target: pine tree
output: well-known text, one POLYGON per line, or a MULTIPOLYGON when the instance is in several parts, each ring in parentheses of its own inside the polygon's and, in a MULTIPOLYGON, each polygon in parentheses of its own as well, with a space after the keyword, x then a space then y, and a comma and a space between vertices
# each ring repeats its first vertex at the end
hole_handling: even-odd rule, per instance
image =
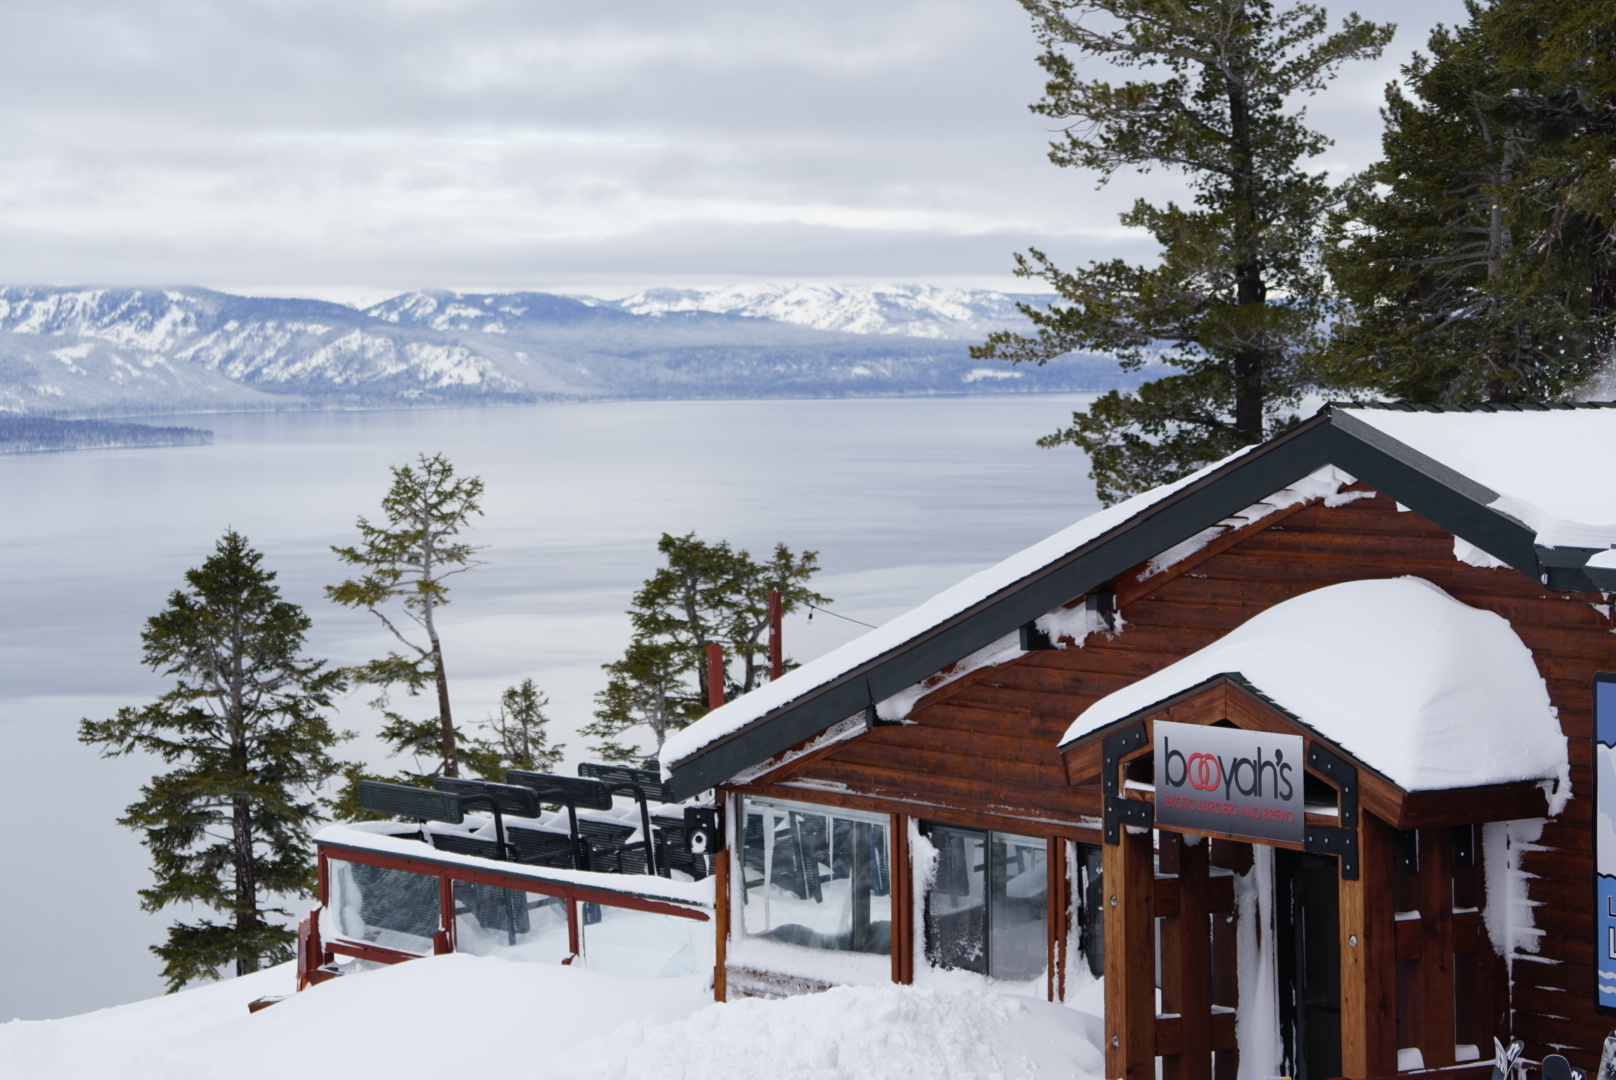
POLYGON ((1381 160, 1355 179, 1332 229, 1336 245, 1325 260, 1346 308, 1317 364, 1322 378, 1333 386, 1417 403, 1526 402, 1552 400, 1573 392, 1605 359, 1609 304, 1599 313, 1598 293, 1610 265, 1594 215, 1577 208, 1557 179, 1560 137, 1552 130, 1562 121, 1548 104, 1556 74, 1509 64, 1497 17, 1503 10, 1537 6, 1514 4, 1469 7, 1473 22, 1456 29, 1440 27, 1429 37, 1429 55, 1418 55, 1403 68, 1403 84, 1387 87, 1381 160))
POLYGON ((1518 199, 1538 203, 1545 211, 1541 226, 1527 238, 1531 250, 1558 269, 1544 275, 1553 280, 1575 275, 1586 290, 1586 314, 1579 336, 1588 343, 1590 366, 1607 365, 1616 357, 1616 7, 1603 0, 1494 0, 1467 5, 1511 87, 1506 105, 1532 137, 1532 149, 1517 183, 1518 199))
POLYGON ((462 754, 473 772, 485 779, 502 782, 507 769, 553 773, 562 760, 565 744, 550 745, 547 729, 551 719, 544 711, 549 704, 548 697, 538 690, 530 677, 504 691, 498 712, 480 725, 487 735, 469 740, 462 754))
POLYGON ((1308 378, 1299 359, 1314 343, 1327 295, 1318 260, 1320 227, 1336 193, 1322 173, 1307 173, 1301 165, 1330 144, 1291 102, 1322 89, 1342 62, 1379 56, 1392 30, 1351 16, 1331 35, 1322 9, 1300 4, 1276 13, 1270 0, 1019 0, 1033 18, 1048 82, 1033 111, 1063 124, 1049 156, 1057 166, 1095 170, 1104 184, 1120 170, 1169 169, 1186 176, 1194 207, 1136 201, 1121 223, 1149 232, 1162 251, 1154 268, 1112 260, 1065 272, 1037 248, 1015 258, 1017 276, 1042 278, 1068 302, 1043 310, 1023 305, 1035 334, 994 333, 974 356, 1040 364, 1075 349, 1110 353, 1129 371, 1159 364, 1179 371, 1150 380, 1134 393, 1110 391, 1039 445, 1073 444, 1088 452, 1099 496, 1106 504, 1169 480, 1287 426, 1308 378), (1143 71, 1147 78, 1116 84, 1082 79, 1077 60, 1088 57, 1143 71))
POLYGON ((139 892, 143 909, 152 913, 174 904, 194 904, 227 916, 223 921, 174 922, 163 945, 154 946, 170 991, 229 969, 239 976, 291 958, 296 934, 285 923, 291 914, 271 899, 312 895, 315 875, 308 830, 320 818, 317 790, 340 769, 329 750, 346 735, 334 732, 323 715, 342 686, 340 673, 300 656, 311 621, 299 607, 281 599, 274 573, 262 568, 262 556, 232 529, 217 544, 213 555, 185 575, 187 588, 173 592, 165 609, 147 621, 142 637, 145 664, 176 682, 151 705, 121 708, 111 720, 82 720, 78 736, 110 757, 139 752, 154 755, 173 769, 152 779, 118 823, 141 832, 153 859, 154 885, 139 892))
POLYGON ((393 482, 382 502, 385 525, 375 525, 362 516, 357 520, 360 544, 331 548, 343 562, 363 569, 362 575, 327 588, 327 597, 339 604, 372 612, 404 649, 349 670, 355 681, 376 686, 382 691, 374 704, 387 721, 381 733, 396 752, 438 758, 430 769, 407 774, 417 782, 435 775, 459 776, 459 733, 453 722, 444 658, 436 611, 449 602, 447 579, 482 564, 473 558, 478 548, 456 538, 480 510, 483 482, 475 476, 457 480, 453 465, 442 455, 421 455, 414 464, 392 467, 393 482), (436 690, 437 716, 414 720, 391 708, 390 690, 401 688, 412 698, 430 685, 436 690), (415 628, 415 637, 405 634, 400 621, 382 610, 395 603, 415 628))
POLYGON ((607 687, 597 695, 595 719, 581 732, 598 740, 593 749, 608 760, 629 761, 642 757, 636 742, 622 742, 620 736, 642 727, 651 734, 658 755, 667 736, 708 711, 707 645, 713 641, 725 647, 725 698, 750 691, 760 685, 764 673, 769 593, 781 593, 783 615, 809 605, 828 606, 830 599, 810 589, 806 583, 819 570, 817 552, 792 553, 784 544, 777 544, 770 559, 761 563, 726 542, 706 543, 691 533, 681 537, 663 534, 657 548, 667 561, 636 592, 629 613, 634 634, 622 659, 603 666, 609 675, 607 687))
POLYGON ((608 674, 607 687, 596 695, 597 708, 592 721, 581 729, 581 734, 597 739, 592 748, 605 761, 635 763, 647 756, 636 740, 625 741, 622 737, 644 727, 655 742, 649 757, 658 758, 668 735, 687 725, 706 711, 706 701, 693 692, 689 676, 695 663, 689 650, 668 642, 648 641, 636 636, 630 643, 623 658, 603 666, 608 674))

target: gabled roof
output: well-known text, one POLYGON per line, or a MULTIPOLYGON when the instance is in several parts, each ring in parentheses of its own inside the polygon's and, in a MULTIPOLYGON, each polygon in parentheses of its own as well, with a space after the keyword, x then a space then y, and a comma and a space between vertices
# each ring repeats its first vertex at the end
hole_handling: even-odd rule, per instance
POLYGON ((1304 593, 1264 610, 1211 644, 1095 702, 1075 719, 1062 740, 1062 747, 1154 709, 1164 702, 1221 675, 1236 676, 1271 703, 1407 792, 1487 786, 1528 780, 1567 779, 1567 744, 1531 652, 1502 616, 1463 604, 1424 579, 1407 577, 1344 582, 1304 593))
POLYGON ((1464 409, 1332 405, 1284 434, 1175 482, 1097 513, 940 594, 914 610, 761 688, 726 704, 669 739, 663 751, 674 793, 682 797, 704 790, 807 739, 926 678, 933 673, 1328 465, 1341 469, 1509 566, 1561 590, 1616 589, 1616 566, 1587 565, 1590 555, 1616 544, 1616 495, 1600 472, 1616 455, 1616 402, 1569 406, 1486 406, 1464 409), (1578 481, 1597 489, 1578 509, 1578 481))

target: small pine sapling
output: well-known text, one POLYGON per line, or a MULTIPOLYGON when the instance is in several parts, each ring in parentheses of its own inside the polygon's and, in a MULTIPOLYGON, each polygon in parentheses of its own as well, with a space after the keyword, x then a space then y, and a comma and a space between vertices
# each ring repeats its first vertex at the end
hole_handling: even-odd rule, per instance
POLYGON ((554 772, 562 760, 565 744, 550 744, 548 729, 551 719, 544 710, 550 704, 547 696, 538 690, 530 677, 504 691, 498 711, 480 725, 483 735, 468 741, 463 751, 463 758, 472 771, 484 779, 500 782, 508 769, 538 772, 554 772))
POLYGON ((646 755, 638 740, 623 737, 643 729, 653 740, 652 757, 659 757, 667 736, 709 711, 707 652, 709 642, 722 645, 726 661, 723 692, 726 699, 760 686, 766 667, 769 593, 781 593, 783 615, 808 606, 827 606, 832 600, 808 588, 808 581, 819 569, 816 551, 795 555, 783 544, 777 544, 769 561, 757 562, 746 550, 733 548, 727 541, 705 542, 691 534, 677 537, 664 533, 657 546, 666 561, 636 592, 629 613, 634 634, 622 658, 603 666, 608 675, 607 688, 597 693, 595 718, 581 733, 596 740, 591 748, 606 761, 637 762, 646 755))
POLYGON ((361 515, 356 524, 361 535, 359 544, 331 548, 343 562, 362 569, 361 575, 326 588, 327 597, 340 605, 372 612, 403 649, 348 670, 354 681, 377 686, 383 691, 374 704, 387 721, 381 733, 397 753, 438 756, 439 761, 430 771, 407 774, 405 780, 459 775, 459 735, 453 723, 443 650, 435 613, 450 600, 446 579, 482 564, 472 556, 480 549, 456 538, 480 510, 483 482, 477 477, 456 478, 454 466, 442 455, 421 455, 414 464, 392 467, 393 482, 382 502, 385 523, 377 526, 361 515), (413 721, 390 708, 389 690, 401 687, 411 697, 430 686, 436 690, 437 716, 413 721), (383 610, 394 605, 414 627, 413 634, 406 634, 400 619, 383 610))

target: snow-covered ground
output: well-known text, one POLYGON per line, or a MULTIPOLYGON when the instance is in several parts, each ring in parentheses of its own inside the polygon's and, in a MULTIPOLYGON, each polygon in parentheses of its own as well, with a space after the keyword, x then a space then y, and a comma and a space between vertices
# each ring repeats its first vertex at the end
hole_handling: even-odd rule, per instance
POLYGON ((851 1080, 1085 1078, 1101 1075, 1104 1057, 1085 1034, 1083 1015, 1061 1006, 978 991, 952 992, 896 986, 850 987, 780 1001, 748 1000, 713 1005, 702 976, 658 979, 611 976, 585 970, 456 954, 424 959, 328 982, 249 1016, 247 1002, 291 989, 290 966, 163 997, 60 1020, 0 1024, 0 1076, 46 1080, 286 1080, 351 1080, 355 1077, 437 1078, 455 1074, 539 1080, 698 1080, 851 1080))

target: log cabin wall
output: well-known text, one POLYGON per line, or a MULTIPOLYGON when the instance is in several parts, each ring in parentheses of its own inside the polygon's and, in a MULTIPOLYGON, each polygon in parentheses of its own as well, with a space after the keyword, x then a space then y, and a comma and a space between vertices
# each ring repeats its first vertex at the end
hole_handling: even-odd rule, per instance
MULTIPOLYGON (((1493 1006, 1461 1000, 1458 1007, 1497 1012, 1498 1022, 1487 1027, 1524 1038, 1534 1059, 1557 1049, 1591 1069, 1609 1025, 1593 1011, 1591 680, 1596 671, 1616 669, 1616 642, 1609 608, 1600 594, 1551 592, 1516 570, 1483 568, 1458 561, 1453 535, 1386 497, 1367 495, 1334 508, 1317 502, 1272 514, 1255 525, 1213 539, 1201 552, 1152 576, 1125 575, 1114 583, 1123 628, 1115 635, 1093 634, 1083 647, 1033 651, 1005 664, 968 675, 923 697, 904 726, 881 727, 817 756, 768 793, 817 801, 877 799, 1092 826, 1100 811, 1099 791, 1070 788, 1056 746, 1073 718, 1096 700, 1213 642, 1261 610, 1315 588, 1346 581, 1412 575, 1429 580, 1466 604, 1504 616, 1534 655, 1569 742, 1573 801, 1518 858, 1529 879, 1536 933, 1523 936, 1536 950, 1511 956, 1511 996, 1493 1006)), ((1458 958, 1459 970, 1491 961, 1485 949, 1458 958)), ((1411 1031, 1433 1022, 1404 1014, 1411 1031)), ((1463 938, 1467 927, 1449 927, 1449 937, 1463 938)))

